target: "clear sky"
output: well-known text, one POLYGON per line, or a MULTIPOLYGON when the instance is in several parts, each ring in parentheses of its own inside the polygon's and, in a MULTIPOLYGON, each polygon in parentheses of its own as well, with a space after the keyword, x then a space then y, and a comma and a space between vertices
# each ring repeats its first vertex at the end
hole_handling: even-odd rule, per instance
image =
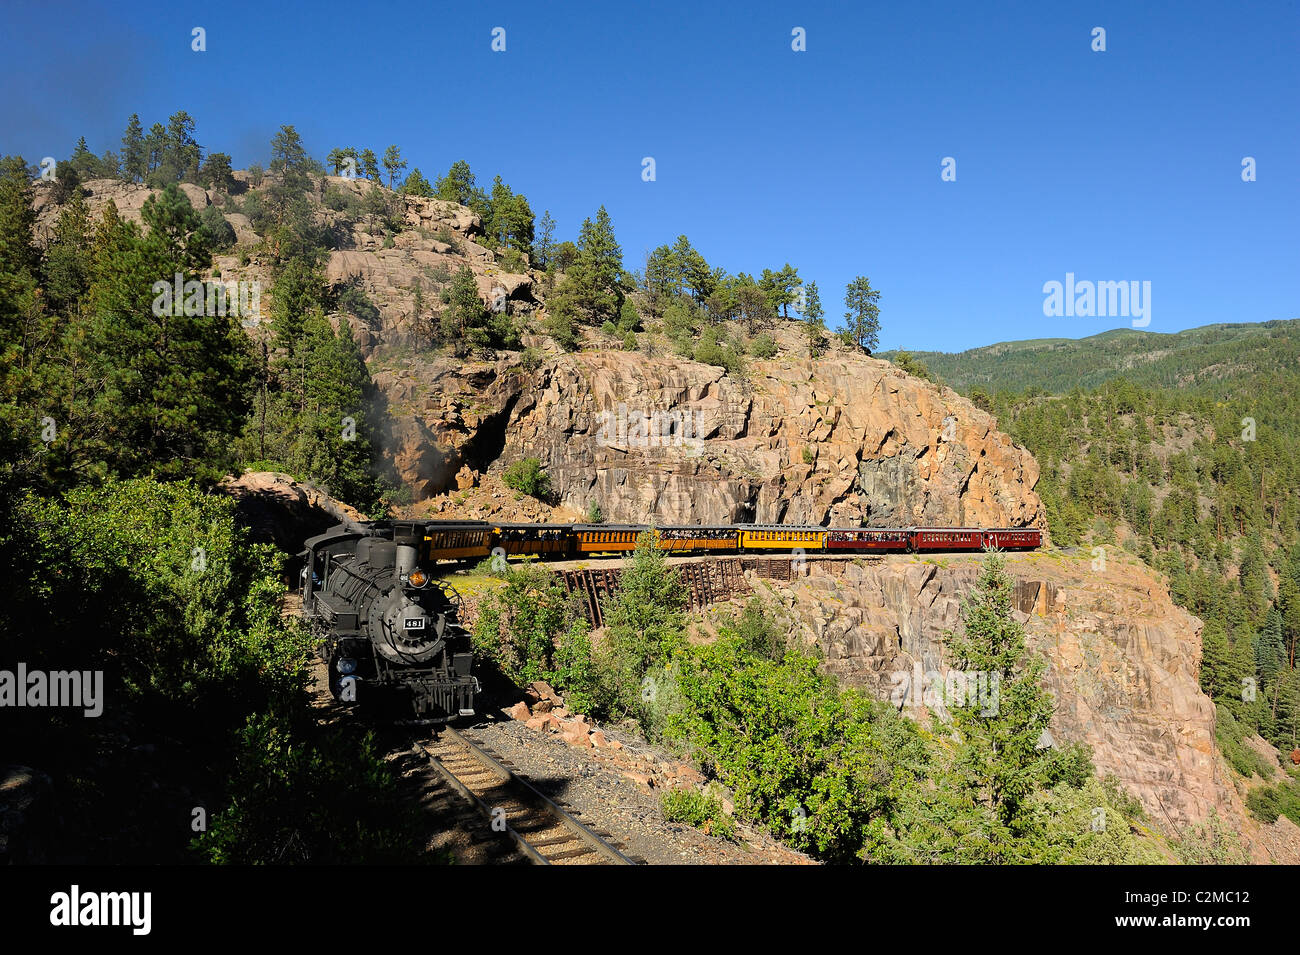
POLYGON ((118 148, 128 115, 137 111, 146 127, 181 108, 194 115, 203 148, 230 152, 237 167, 267 160, 269 140, 280 123, 294 124, 318 159, 341 144, 382 150, 392 142, 432 180, 458 158, 468 160, 483 186, 498 172, 538 213, 550 209, 565 239, 603 202, 632 269, 649 249, 684 232, 713 265, 754 273, 790 262, 820 287, 831 325, 839 323, 845 283, 863 273, 881 293, 882 347, 955 350, 1007 339, 1086 335, 1131 324, 1129 318, 1044 317, 1044 282, 1066 280, 1151 282, 1150 331, 1174 331, 1207 323, 1300 317, 1300 6, 1291 2, 907 3, 390 3, 7 3, 0 49, 0 152, 65 158, 81 134, 95 152, 118 148), (205 28, 207 52, 191 51, 193 27, 205 28), (956 182, 941 181, 943 157, 956 159, 956 182), (1242 182, 1242 159, 1256 159, 1257 181, 1242 182), (1094 26, 1106 29, 1106 52, 1092 51, 1094 26), (505 28, 506 52, 491 50, 494 27, 505 28), (806 51, 792 51, 793 28, 806 30, 806 51), (643 157, 655 158, 656 180, 642 180, 643 157))

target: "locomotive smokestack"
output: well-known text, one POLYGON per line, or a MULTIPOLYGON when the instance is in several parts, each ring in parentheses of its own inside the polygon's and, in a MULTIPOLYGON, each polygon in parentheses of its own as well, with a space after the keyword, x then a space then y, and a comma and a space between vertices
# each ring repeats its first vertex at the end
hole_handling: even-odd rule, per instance
POLYGON ((410 529, 404 528, 397 531, 394 536, 395 550, 395 567, 394 571, 398 579, 404 579, 416 568, 418 559, 418 538, 410 529))

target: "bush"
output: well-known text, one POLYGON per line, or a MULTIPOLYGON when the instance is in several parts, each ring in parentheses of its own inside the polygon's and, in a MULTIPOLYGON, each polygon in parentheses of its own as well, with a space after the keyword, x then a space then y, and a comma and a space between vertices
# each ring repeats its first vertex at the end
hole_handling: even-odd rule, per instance
POLYGON ((762 333, 753 340, 750 346, 750 353, 761 359, 769 359, 775 356, 778 352, 778 347, 774 338, 769 333, 762 333))
POLYGON ((632 331, 628 331, 624 337, 622 346, 625 351, 635 351, 638 346, 637 338, 632 331))
POLYGON ((236 231, 222 213, 219 208, 214 205, 208 205, 200 214, 201 230, 213 252, 222 252, 233 248, 237 240, 236 231))
POLYGON ((1300 781, 1288 779, 1275 786, 1260 786, 1248 792, 1246 802, 1252 814, 1261 821, 1269 825, 1282 814, 1300 826, 1300 781))
POLYGON ((409 864, 419 860, 421 813, 399 792, 396 777, 389 771, 371 733, 354 728, 292 729, 287 722, 266 715, 250 718, 238 738, 233 791, 242 795, 212 817, 207 831, 194 840, 194 846, 212 864, 409 864))
POLYGON ((525 458, 507 467, 504 472, 502 478, 507 487, 543 501, 550 493, 549 477, 543 472, 540 460, 536 458, 525 458))
POLYGON ((712 835, 729 840, 734 840, 736 836, 734 820, 724 812, 721 802, 714 797, 694 789, 679 789, 665 792, 660 800, 664 817, 667 821, 688 823, 708 835, 712 835))
POLYGON ((558 578, 545 568, 534 565, 521 565, 508 568, 502 576, 508 582, 505 589, 493 595, 482 607, 473 632, 474 650, 495 663, 502 673, 521 686, 536 680, 553 680, 555 668, 556 638, 575 618, 570 597, 558 578))
POLYGON ((926 380, 933 380, 931 374, 926 366, 907 351, 898 351, 892 359, 892 363, 907 374, 926 380))
POLYGON ((510 248, 501 256, 500 263, 503 270, 510 273, 524 273, 527 269, 527 263, 522 253, 514 248, 510 248))
POLYGON ((737 374, 743 369, 743 364, 739 354, 730 345, 724 346, 719 343, 713 329, 708 329, 701 337, 699 342, 695 345, 692 356, 695 361, 707 364, 723 367, 730 374, 737 374))
POLYGON ((576 351, 580 342, 577 328, 570 313, 562 309, 556 309, 549 314, 545 323, 545 328, 547 332, 564 351, 576 351))
POLYGON ((634 332, 640 328, 641 322, 641 317, 634 305, 629 301, 625 300, 621 308, 617 327, 618 331, 626 333, 634 332))

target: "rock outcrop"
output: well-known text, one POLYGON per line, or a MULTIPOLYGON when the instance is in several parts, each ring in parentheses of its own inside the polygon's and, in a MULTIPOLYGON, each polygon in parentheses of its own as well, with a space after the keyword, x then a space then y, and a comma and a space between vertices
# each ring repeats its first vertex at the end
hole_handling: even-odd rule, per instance
POLYGON ((483 471, 488 448, 504 462, 532 456, 541 459, 557 502, 578 513, 597 502, 609 520, 668 523, 729 522, 906 525, 1043 525, 1043 506, 1034 491, 1039 472, 1033 457, 996 430, 996 420, 952 391, 906 375, 887 362, 839 351, 817 360, 753 361, 746 374, 731 377, 722 368, 683 359, 619 352, 583 352, 554 358, 533 372, 506 363, 481 371, 478 389, 467 386, 473 375, 462 368, 428 368, 424 374, 378 378, 391 400, 414 412, 410 421, 395 426, 392 451, 399 474, 423 496, 444 491, 463 463, 483 471))
POLYGON ((323 492, 281 473, 249 471, 238 477, 227 477, 218 487, 236 500, 236 517, 249 530, 251 539, 256 542, 272 543, 285 553, 295 555, 302 550, 303 541, 341 522, 367 519, 355 509, 330 497, 323 492))
MULTIPOLYGON (((1015 614, 1026 627, 1028 648, 1048 661, 1045 684, 1058 701, 1049 731, 1054 741, 1088 743, 1099 775, 1115 774, 1140 801, 1151 819, 1172 836, 1207 819, 1212 809, 1233 822, 1261 862, 1298 851, 1300 844, 1286 841, 1286 825, 1271 827, 1267 840, 1248 816, 1215 748, 1215 707, 1199 687, 1201 621, 1173 604, 1164 583, 1141 563, 1109 559, 1105 571, 1092 570, 1092 559, 1039 553, 1007 556, 1008 571, 1015 577, 1015 614)), ((784 605, 806 637, 825 652, 827 670, 926 721, 942 703, 924 698, 933 678, 916 688, 916 674, 949 673, 945 633, 959 629, 961 601, 974 587, 979 570, 978 557, 911 558, 899 556, 868 562, 843 562, 835 568, 809 561, 809 574, 771 592, 784 605)))

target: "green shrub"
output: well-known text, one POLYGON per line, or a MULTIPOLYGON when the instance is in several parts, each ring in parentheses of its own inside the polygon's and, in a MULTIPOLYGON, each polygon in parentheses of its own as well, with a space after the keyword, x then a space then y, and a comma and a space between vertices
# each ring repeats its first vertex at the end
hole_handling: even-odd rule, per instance
POLYGON ((371 733, 352 727, 292 729, 287 721, 268 716, 251 717, 238 738, 232 790, 240 795, 226 808, 214 814, 206 831, 194 840, 194 847, 212 864, 409 864, 420 860, 420 812, 399 792, 396 777, 387 767, 371 733))
POLYGON ((634 305, 629 300, 625 300, 621 308, 617 327, 618 331, 626 333, 634 332, 640 328, 641 322, 641 317, 634 305))
POLYGON ((501 257, 500 262, 503 270, 510 273, 524 273, 527 269, 527 263, 522 253, 514 248, 509 248, 501 257))
POLYGON ((1295 779, 1287 779, 1274 786, 1260 786, 1249 791, 1246 798, 1247 805, 1253 815, 1266 824, 1271 824, 1282 814, 1300 826, 1300 782, 1295 779))
POLYGON ((736 840, 735 821, 724 812, 720 800, 694 789, 677 789, 665 792, 661 798, 662 813, 667 821, 683 822, 701 830, 706 834, 729 840, 736 840))
POLYGON ((521 686, 536 680, 552 680, 556 667, 555 659, 557 636, 575 619, 571 598, 557 577, 545 568, 534 565, 514 565, 502 573, 492 570, 507 581, 506 589, 492 595, 481 607, 473 632, 475 651, 493 661, 502 673, 521 686))
POLYGON ((769 359, 775 356, 778 352, 778 345, 774 338, 768 333, 762 333, 751 342, 750 349, 751 354, 761 359, 769 359))
POLYGON ((525 458, 510 465, 505 469, 502 478, 507 487, 540 500, 546 499, 550 492, 549 478, 543 470, 539 458, 525 458))

